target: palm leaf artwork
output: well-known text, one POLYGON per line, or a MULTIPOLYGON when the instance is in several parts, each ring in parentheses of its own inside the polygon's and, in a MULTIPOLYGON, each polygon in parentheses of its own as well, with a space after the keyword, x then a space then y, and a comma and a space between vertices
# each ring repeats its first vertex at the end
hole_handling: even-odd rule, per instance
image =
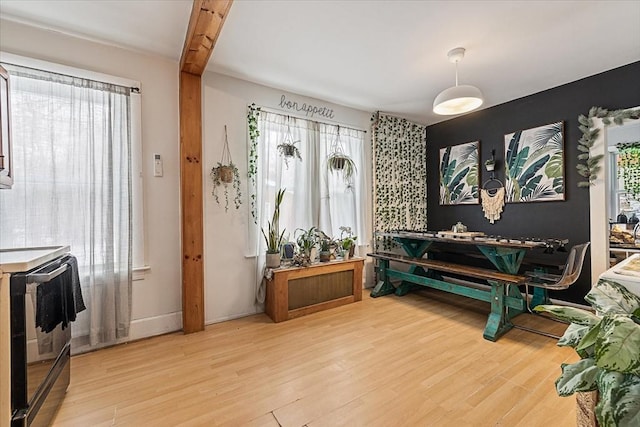
POLYGON ((479 141, 472 142, 448 147, 440 149, 440 205, 468 204, 474 204, 479 202, 478 195, 478 183, 479 141))
POLYGON ((505 169, 506 181, 505 185, 507 202, 554 201, 564 200, 564 170, 563 139, 563 122, 555 123, 505 135, 505 169))

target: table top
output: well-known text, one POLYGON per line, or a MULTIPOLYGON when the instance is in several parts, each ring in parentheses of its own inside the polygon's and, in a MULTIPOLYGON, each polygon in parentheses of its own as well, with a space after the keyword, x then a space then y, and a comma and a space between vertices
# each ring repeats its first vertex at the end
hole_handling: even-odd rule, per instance
POLYGON ((501 236, 488 236, 481 232, 476 232, 454 233, 450 231, 430 232, 432 231, 417 232, 409 231, 379 232, 378 236, 397 238, 401 238, 461 244, 515 248, 519 248, 526 249, 540 247, 545 247, 568 243, 567 239, 542 239, 512 238, 501 236))
POLYGON ((49 247, 23 248, 0 249, 0 271, 7 273, 14 273, 27 271, 47 262, 53 260, 59 256, 69 252, 70 246, 51 246, 49 247))
POLYGON ((640 254, 634 254, 611 268, 600 275, 599 279, 611 280, 620 284, 636 295, 640 296, 640 254))
POLYGON ((303 266, 283 265, 278 268, 271 269, 274 273, 279 272, 295 270, 299 269, 316 268, 325 266, 345 263, 360 262, 364 262, 364 258, 354 256, 346 260, 340 258, 336 259, 326 262, 315 262, 307 266, 303 266))

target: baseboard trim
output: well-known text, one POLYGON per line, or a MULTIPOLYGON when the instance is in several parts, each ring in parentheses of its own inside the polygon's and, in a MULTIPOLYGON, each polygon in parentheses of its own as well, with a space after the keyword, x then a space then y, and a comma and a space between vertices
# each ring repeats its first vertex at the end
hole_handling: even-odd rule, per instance
POLYGON ((226 316, 221 317, 210 320, 205 320, 205 325, 209 325, 219 323, 226 321, 232 320, 257 314, 264 313, 264 308, 260 310, 255 309, 257 310, 249 312, 248 312, 226 316))
POLYGON ((128 339, 130 341, 168 333, 181 330, 182 328, 182 311, 171 313, 151 317, 133 320, 130 326, 130 331, 128 339))

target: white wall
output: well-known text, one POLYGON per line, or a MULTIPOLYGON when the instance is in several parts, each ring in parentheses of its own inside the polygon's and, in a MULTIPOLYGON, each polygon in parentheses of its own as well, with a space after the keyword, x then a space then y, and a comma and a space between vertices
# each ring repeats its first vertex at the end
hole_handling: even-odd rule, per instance
MULTIPOLYGON (((270 110, 280 110, 279 104, 283 93, 290 100, 335 110, 333 120, 315 116, 313 120, 349 125, 367 131, 365 142, 370 146, 370 121, 371 113, 353 109, 320 100, 297 95, 207 71, 203 77, 203 178, 204 182, 205 292, 205 323, 212 323, 263 311, 263 307, 255 304, 256 260, 247 248, 248 231, 250 223, 249 216, 250 205, 247 198, 246 182, 247 164, 247 106, 252 103, 270 110), (238 211, 230 204, 229 211, 225 213, 224 205, 217 205, 211 193, 213 187, 208 172, 220 161, 224 140, 224 124, 228 127, 229 144, 232 158, 238 167, 242 181, 243 203, 238 211)), ((366 224, 371 225, 371 201, 369 197, 366 224)), ((372 279, 372 267, 367 267, 368 284, 372 279)), ((304 116, 304 113, 288 111, 284 114, 304 116)), ((370 171, 367 172, 367 188, 371 188, 370 171)), ((371 152, 367 149, 367 164, 371 165, 371 152)), ((366 241, 367 237, 361 236, 359 242, 366 241)))
MULTIPOLYGON (((2 20, 0 24, 0 51, 140 81, 142 90, 142 123, 146 264, 151 267, 142 280, 133 282, 133 319, 130 340, 179 329, 181 325, 179 154, 178 63, 164 58, 97 43, 13 22, 2 20), (153 153, 161 154, 164 161, 164 177, 153 178, 153 153)), ((334 122, 368 130, 366 141, 370 141, 370 113, 301 96, 208 72, 203 77, 203 172, 205 199, 205 319, 208 324, 263 311, 263 307, 254 305, 255 258, 247 257, 248 207, 245 187, 243 191, 244 200, 240 210, 230 209, 228 213, 212 199, 209 171, 221 157, 225 123, 228 127, 232 156, 239 167, 242 177, 246 176, 247 141, 246 130, 246 106, 252 102, 276 110, 282 94, 293 100, 334 109, 334 122)), ((369 210, 366 224, 372 224, 369 210)), ((371 266, 366 275, 371 280, 371 266)), ((369 175, 367 187, 371 188, 369 175)), ((332 121, 315 117, 326 122, 332 121)))
POLYGON ((179 152, 178 63, 167 59, 100 44, 8 21, 0 20, 0 50, 15 54, 139 81, 142 89, 142 126, 145 226, 145 259, 150 268, 143 280, 133 281, 133 295, 131 340, 181 328, 181 307, 179 195, 179 152), (164 160, 164 177, 153 178, 152 157, 154 153, 161 154, 164 160))

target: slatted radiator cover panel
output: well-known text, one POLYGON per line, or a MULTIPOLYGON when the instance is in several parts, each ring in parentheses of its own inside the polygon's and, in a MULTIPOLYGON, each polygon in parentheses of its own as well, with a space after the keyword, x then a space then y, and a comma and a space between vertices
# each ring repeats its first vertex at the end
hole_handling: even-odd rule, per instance
POLYGON ((289 280, 288 285, 289 298, 288 299, 288 310, 292 310, 348 296, 353 295, 353 270, 339 272, 289 280))

